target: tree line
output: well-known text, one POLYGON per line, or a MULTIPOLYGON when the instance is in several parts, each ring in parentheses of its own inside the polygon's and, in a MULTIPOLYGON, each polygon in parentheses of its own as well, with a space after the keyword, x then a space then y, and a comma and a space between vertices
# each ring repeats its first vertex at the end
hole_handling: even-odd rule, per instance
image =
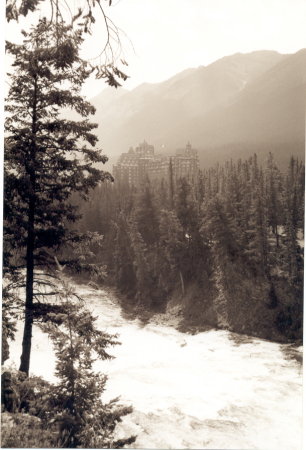
POLYGON ((278 331, 289 337, 301 336, 302 323, 303 255, 301 244, 304 234, 305 165, 292 156, 285 173, 280 173, 272 153, 268 153, 264 168, 258 165, 256 154, 244 161, 230 162, 200 171, 196 179, 173 179, 170 170, 168 178, 158 182, 146 178, 139 187, 120 182, 100 184, 90 195, 89 202, 80 205, 83 216, 79 224, 81 231, 89 230, 104 235, 102 249, 97 252, 97 261, 108 268, 108 279, 126 294, 135 299, 135 304, 147 307, 165 303, 173 291, 179 286, 182 293, 192 284, 197 284, 206 298, 210 299, 217 316, 217 324, 222 327, 228 327, 237 322, 237 313, 241 323, 252 319, 249 312, 255 312, 261 320, 272 320, 278 331))

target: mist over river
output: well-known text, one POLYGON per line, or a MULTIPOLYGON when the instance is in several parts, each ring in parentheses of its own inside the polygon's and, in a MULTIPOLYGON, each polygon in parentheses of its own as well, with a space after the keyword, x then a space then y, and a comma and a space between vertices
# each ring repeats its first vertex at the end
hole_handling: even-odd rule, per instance
MULTIPOLYGON (((184 448, 203 449, 232 449, 299 450, 302 445, 302 347, 280 344, 219 330, 212 330, 194 335, 180 332, 163 320, 161 315, 157 315, 150 323, 143 325, 140 320, 128 318, 123 312, 113 293, 107 290, 96 290, 84 285, 76 287, 78 294, 86 300, 89 307, 97 315, 100 329, 119 334, 119 340, 123 344, 108 351, 117 358, 111 361, 97 362, 95 367, 109 376, 103 398, 105 402, 121 395, 121 403, 134 406, 134 412, 124 418, 117 428, 117 438, 134 434, 138 436, 132 448, 180 449, 184 448)), ((56 381, 53 374, 55 361, 51 343, 46 335, 34 326, 30 372, 39 375, 52 382, 56 381)), ((10 358, 5 365, 14 362, 18 368, 21 351, 22 327, 20 327, 15 339, 10 346, 10 358)))

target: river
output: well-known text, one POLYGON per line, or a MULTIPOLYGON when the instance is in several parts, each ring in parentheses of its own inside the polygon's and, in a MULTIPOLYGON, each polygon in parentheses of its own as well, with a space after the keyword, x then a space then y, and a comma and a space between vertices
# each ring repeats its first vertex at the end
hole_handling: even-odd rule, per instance
MULTIPOLYGON (((105 402, 120 395, 122 404, 133 405, 135 412, 124 418, 117 428, 117 439, 135 433, 138 437, 132 448, 181 449, 185 448, 200 449, 223 449, 300 450, 302 445, 302 347, 274 343, 221 330, 212 330, 193 335, 180 332, 165 322, 160 315, 145 326, 137 319, 128 319, 123 313, 113 293, 107 290, 95 290, 85 286, 77 286, 78 292, 98 317, 98 327, 111 333, 119 333, 122 344, 109 351, 117 358, 111 361, 96 363, 96 368, 109 376, 103 397, 105 402)), ((54 357, 51 344, 48 337, 35 328, 33 340, 30 372, 54 382, 54 357)), ((11 358, 6 364, 15 363, 18 367, 21 351, 21 329, 10 346, 11 358)))

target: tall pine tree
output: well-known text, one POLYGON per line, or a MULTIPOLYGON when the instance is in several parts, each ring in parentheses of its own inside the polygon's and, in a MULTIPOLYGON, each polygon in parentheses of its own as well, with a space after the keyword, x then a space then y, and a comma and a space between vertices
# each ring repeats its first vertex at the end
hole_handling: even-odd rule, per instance
MULTIPOLYGON (((68 201, 74 191, 86 197, 89 189, 95 187, 99 181, 113 178, 108 174, 94 167, 96 163, 104 163, 108 160, 100 151, 92 148, 98 141, 92 130, 98 126, 85 119, 78 122, 63 119, 60 112, 64 108, 72 108, 84 118, 96 111, 80 94, 80 88, 92 71, 91 67, 79 57, 79 48, 83 41, 81 29, 62 23, 51 24, 44 19, 28 34, 24 32, 24 41, 22 45, 7 44, 7 50, 15 59, 13 64, 14 72, 10 75, 11 83, 6 106, 7 118, 5 122, 6 143, 5 162, 5 202, 4 217, 5 221, 4 238, 8 247, 17 251, 26 262, 12 268, 16 270, 26 269, 26 283, 25 323, 20 370, 29 373, 34 300, 42 299, 39 287, 43 282, 35 268, 51 266, 53 262, 52 251, 57 251, 61 246, 82 240, 80 234, 67 229, 67 222, 75 222, 79 218, 77 208, 68 201)), ((5 264, 12 265, 12 260, 9 253, 5 264)))

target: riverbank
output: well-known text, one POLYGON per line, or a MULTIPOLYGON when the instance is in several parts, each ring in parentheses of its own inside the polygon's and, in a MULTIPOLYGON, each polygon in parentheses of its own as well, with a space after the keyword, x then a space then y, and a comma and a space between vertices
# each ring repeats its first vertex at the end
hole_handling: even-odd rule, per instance
POLYGON ((164 302, 149 305, 137 304, 133 296, 125 294, 115 287, 102 282, 97 288, 106 289, 108 293, 116 299, 122 310, 123 317, 128 320, 138 319, 144 325, 151 323, 171 327, 181 332, 193 335, 213 329, 227 330, 245 336, 255 337, 277 343, 302 345, 302 328, 295 333, 289 329, 293 322, 291 317, 287 318, 288 330, 283 328, 281 333, 278 319, 281 308, 268 309, 267 302, 263 299, 260 305, 255 305, 250 298, 244 300, 237 298, 235 303, 231 308, 231 316, 228 324, 220 322, 213 297, 206 294, 201 287, 195 283, 187 285, 183 293, 179 284, 164 302))

